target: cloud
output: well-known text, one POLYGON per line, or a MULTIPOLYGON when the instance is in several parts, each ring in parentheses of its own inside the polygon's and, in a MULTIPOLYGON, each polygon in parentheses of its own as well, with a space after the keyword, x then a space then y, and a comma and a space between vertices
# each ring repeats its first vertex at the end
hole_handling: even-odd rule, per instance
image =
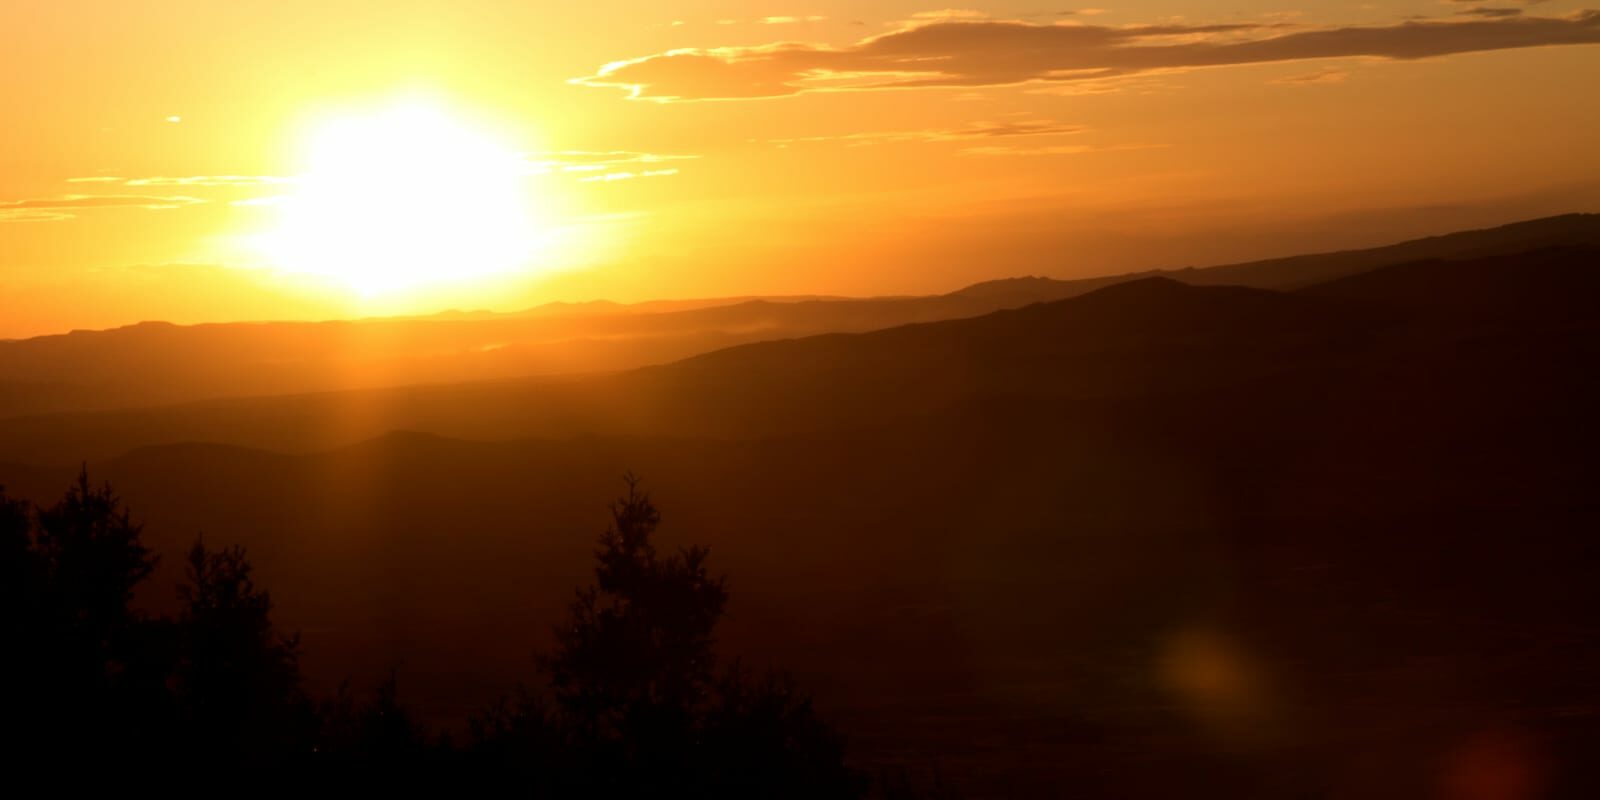
POLYGON ((1349 76, 1349 71, 1333 68, 1327 68, 1312 72, 1279 78, 1272 83, 1288 85, 1322 85, 1340 83, 1344 82, 1349 76))
POLYGON ((1359 57, 1409 60, 1472 52, 1546 46, 1600 43, 1600 11, 1584 11, 1568 17, 1516 17, 1408 21, 1386 26, 1290 29, 1281 23, 1195 25, 1169 24, 1122 27, 977 19, 939 19, 923 21, 843 47, 801 43, 677 50, 605 64, 595 75, 573 79, 576 84, 624 89, 634 98, 661 101, 754 99, 787 96, 804 92, 909 88, 998 86, 1030 82, 1065 83, 1166 70, 1359 57))
POLYGON ((698 159, 699 155, 664 154, 634 151, 617 150, 601 151, 567 150, 563 151, 549 151, 525 155, 525 160, 531 165, 544 165, 556 167, 574 165, 605 165, 636 164, 698 159))
POLYGON ((90 176, 67 178, 66 183, 117 183, 128 186, 145 187, 154 186, 215 187, 230 187, 287 184, 293 182, 295 178, 275 176, 218 175, 216 176, 189 176, 175 177, 161 176, 138 178, 129 178, 109 176, 90 176))
POLYGON ((818 142, 846 142, 855 147, 889 143, 912 142, 947 142, 1019 137, 1068 135, 1084 132, 1085 127, 1049 120, 1017 120, 1013 121, 981 122, 959 128, 857 133, 767 140, 771 143, 783 145, 818 142))
POLYGON ((1520 16, 1524 12, 1518 8, 1492 7, 1474 7, 1456 12, 1460 16, 1473 16, 1491 18, 1503 18, 1520 16))
POLYGON ((580 182, 611 182, 639 178, 672 176, 678 174, 679 170, 675 168, 648 170, 637 172, 628 171, 612 172, 580 178, 580 182))
POLYGON ((46 222, 73 219, 75 215, 63 211, 49 210, 17 209, 0 206, 0 222, 46 222))
POLYGON ((1161 144, 1131 144, 1100 146, 1092 145, 1062 145, 1022 146, 1011 144, 968 147, 960 151, 961 156, 1041 156, 1074 155, 1103 152, 1156 149, 1170 146, 1161 144))
POLYGON ((162 176, 131 179, 125 183, 130 186, 185 186, 220 187, 270 185, 291 183, 294 178, 276 176, 219 175, 217 176, 198 176, 170 177, 162 176))
POLYGON ((954 142, 968 145, 958 150, 957 155, 981 157, 1002 156, 1054 156, 1125 150, 1151 149, 1168 145, 1136 144, 1103 145, 1081 144, 1035 144, 1040 140, 1078 134, 1088 131, 1086 127, 1050 120, 1012 120, 975 123, 961 128, 859 133, 766 140, 780 146, 825 142, 841 142, 850 147, 857 147, 893 143, 935 143, 954 142))
POLYGON ((67 195, 59 198, 31 199, 0 202, 0 208, 23 209, 74 209, 116 207, 134 207, 152 209, 168 209, 205 202, 198 198, 179 196, 114 195, 67 195))
POLYGON ((57 198, 45 198, 8 201, 0 201, 0 221, 50 221, 74 218, 73 210, 108 208, 139 208, 156 210, 171 209, 206 202, 198 198, 177 196, 112 195, 67 195, 57 198))
POLYGON ((757 21, 761 24, 768 25, 781 25, 818 22, 825 21, 828 17, 817 15, 812 15, 808 16, 768 16, 757 21))
POLYGON ((633 151, 591 151, 570 150, 524 154, 523 158, 529 175, 545 175, 562 173, 583 175, 578 180, 585 182, 608 180, 620 180, 637 177, 649 177, 678 173, 676 168, 637 171, 637 168, 677 161, 699 159, 698 155, 663 154, 633 151), (618 170, 619 166, 636 168, 618 170))
POLYGON ((1018 147, 1006 145, 1007 146, 984 146, 967 148, 961 151, 963 155, 984 156, 1043 155, 1073 155, 1096 151, 1098 148, 1088 145, 1058 145, 1038 147, 1018 147))
POLYGON ((914 20, 971 20, 986 19, 989 15, 981 11, 969 9, 946 8, 942 9, 915 13, 910 17, 914 20))

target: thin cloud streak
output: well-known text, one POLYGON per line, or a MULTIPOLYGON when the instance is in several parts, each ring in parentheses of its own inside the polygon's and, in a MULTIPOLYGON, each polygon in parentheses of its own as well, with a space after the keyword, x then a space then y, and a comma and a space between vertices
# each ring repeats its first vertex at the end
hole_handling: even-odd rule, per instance
POLYGON ((882 144, 913 142, 951 142, 1018 137, 1073 135, 1085 132, 1086 127, 1049 120, 1025 120, 1021 121, 980 122, 961 128, 874 132, 775 139, 767 140, 768 143, 782 145, 827 142, 843 142, 851 146, 868 146, 882 144))
POLYGON ((109 195, 69 195, 57 198, 27 199, 0 203, 0 208, 21 209, 57 209, 123 207, 134 207, 156 209, 167 209, 206 202, 199 198, 180 196, 109 195))
POLYGON ((673 176, 679 174, 679 170, 675 168, 648 170, 637 172, 628 171, 612 172, 580 178, 578 181, 588 183, 597 182, 604 183, 641 178, 673 176))
POLYGON ((1274 80, 1274 84, 1303 86, 1308 85, 1324 85, 1342 83, 1348 78, 1350 73, 1344 70, 1329 68, 1308 73, 1284 77, 1274 80))
POLYGON ((269 185, 293 183, 293 178, 277 176, 222 175, 218 176, 155 177, 134 179, 128 181, 126 185, 133 186, 185 186, 218 187, 269 185))
POLYGON ((1083 145, 1065 145, 1021 146, 1008 144, 969 147, 961 150, 959 155, 981 157, 1008 156, 1053 156, 1138 150, 1160 149, 1171 146, 1164 144, 1083 145))
POLYGON ((699 155, 663 154, 634 151, 591 151, 570 150, 525 154, 523 158, 529 175, 572 174, 584 175, 577 179, 582 182, 591 182, 599 180, 620 180, 635 177, 677 173, 678 169, 636 171, 632 169, 616 169, 620 167, 636 168, 671 162, 700 159, 699 155))
POLYGON ((40 198, 9 201, 0 201, 0 221, 17 222, 57 221, 75 218, 72 210, 115 208, 138 208, 152 210, 168 210, 203 203, 203 199, 184 196, 110 195, 66 195, 58 198, 40 198))
POLYGON ((224 187, 286 184, 293 182, 295 178, 278 176, 227 175, 208 176, 160 176, 137 178, 130 178, 107 176, 92 176, 68 178, 67 183, 118 183, 128 186, 174 186, 197 187, 224 187))

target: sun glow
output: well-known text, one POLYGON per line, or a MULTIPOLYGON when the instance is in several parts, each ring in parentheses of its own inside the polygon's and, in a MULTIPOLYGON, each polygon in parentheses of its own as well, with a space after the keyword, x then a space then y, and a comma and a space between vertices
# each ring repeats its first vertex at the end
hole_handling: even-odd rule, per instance
POLYGON ((405 292, 508 274, 529 268, 549 229, 530 192, 525 160, 513 150, 462 124, 435 106, 414 102, 375 112, 338 118, 322 124, 308 140, 305 170, 295 178, 293 192, 276 203, 279 216, 275 227, 257 239, 258 248, 274 267, 337 281, 366 296, 405 292))

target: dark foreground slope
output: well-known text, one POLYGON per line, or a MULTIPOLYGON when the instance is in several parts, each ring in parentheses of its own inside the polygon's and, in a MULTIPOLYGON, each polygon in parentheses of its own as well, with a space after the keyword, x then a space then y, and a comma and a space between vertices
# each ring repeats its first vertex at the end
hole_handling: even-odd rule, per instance
MULTIPOLYGON (((217 444, 153 446, 90 465, 118 485, 164 550, 205 531, 209 541, 247 543, 287 625, 305 632, 306 667, 327 682, 398 666, 403 689, 436 720, 455 718, 531 674, 530 654, 586 566, 591 538, 624 468, 646 475, 666 516, 665 538, 709 543, 734 582, 724 643, 749 658, 792 666, 848 734, 857 759, 923 788, 980 796, 1436 797, 1485 770, 1548 781, 1566 797, 1593 796, 1600 688, 1594 485, 1600 280, 1595 251, 1575 248, 1472 261, 1416 263, 1289 294, 1152 280, 982 318, 736 348, 665 367, 586 381, 484 385, 373 395, 218 404, 136 418, 63 421, 49 436, 199 439, 308 449, 355 424, 423 429, 327 451, 278 454, 217 444)), ((54 492, 67 475, 18 467, 0 478, 24 493, 54 492)), ((6 428, 4 454, 29 431, 6 428)), ((40 453, 70 440, 33 438, 40 453)))

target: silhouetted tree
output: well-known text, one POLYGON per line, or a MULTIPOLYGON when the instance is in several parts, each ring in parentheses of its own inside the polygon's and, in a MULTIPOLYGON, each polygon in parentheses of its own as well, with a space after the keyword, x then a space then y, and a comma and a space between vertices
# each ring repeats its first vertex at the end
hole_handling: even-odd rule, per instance
POLYGON ((173 763, 182 758, 190 769, 222 769, 247 763, 282 764, 309 748, 316 720, 300 692, 293 642, 272 632, 269 597, 254 586, 243 550, 232 548, 213 553, 198 543, 189 555, 188 584, 180 588, 183 610, 176 620, 142 613, 133 606, 134 589, 152 573, 157 559, 141 542, 141 530, 109 486, 93 487, 85 469, 59 502, 34 510, 0 495, 0 553, 8 643, 13 648, 5 659, 6 724, 19 754, 39 768, 77 763, 173 763))
POLYGON ((9 652, 0 659, 0 691, 4 692, 11 708, 11 723, 15 724, 25 710, 27 687, 39 678, 40 648, 49 644, 44 638, 40 590, 42 565, 32 541, 32 515, 28 503, 10 499, 0 486, 0 641, 4 641, 9 652))
POLYGON ((178 588, 183 607, 178 621, 181 651, 173 682, 185 730, 190 733, 191 748, 218 763, 276 763, 309 752, 317 732, 314 710, 301 691, 297 657, 298 638, 280 636, 270 621, 271 599, 267 592, 256 587, 244 549, 236 546, 209 551, 201 540, 193 545, 186 560, 187 583, 178 588))
POLYGON ((516 708, 498 708, 475 725, 476 753, 498 757, 500 765, 554 751, 560 756, 545 762, 542 784, 560 793, 718 797, 846 797, 860 795, 861 781, 844 766, 838 740, 786 678, 751 679, 737 666, 719 673, 712 635, 728 600, 725 579, 707 571, 708 547, 690 546, 663 557, 650 541, 661 519, 654 505, 630 474, 625 495, 610 506, 612 522, 598 542, 594 585, 578 590, 569 621, 556 629, 556 649, 541 660, 555 700, 552 707, 525 700, 516 708))
POLYGON ((720 676, 717 686, 717 700, 702 726, 708 750, 715 754, 710 783, 727 797, 857 797, 864 787, 864 779, 844 767, 842 738, 816 715, 810 700, 786 674, 751 675, 737 661, 720 676))
POLYGON ((34 613, 27 608, 37 590, 36 584, 40 568, 38 556, 32 548, 31 515, 27 503, 10 499, 0 485, 0 604, 0 621, 6 641, 16 642, 25 625, 30 625, 34 613))
POLYGON ((580 590, 571 608, 571 622, 557 630, 558 649, 545 660, 558 704, 600 739, 619 737, 636 741, 660 727, 678 725, 676 718, 705 702, 714 674, 711 633, 728 599, 723 578, 710 576, 704 566, 709 550, 695 546, 659 558, 650 539, 660 521, 658 512, 630 476, 627 495, 611 506, 613 522, 599 540, 595 585, 580 590))
POLYGON ((165 620, 151 619, 131 609, 134 587, 149 576, 157 560, 140 541, 140 530, 109 486, 92 487, 85 469, 59 502, 36 511, 31 536, 33 581, 27 602, 35 631, 25 667, 31 674, 18 701, 19 719, 26 719, 32 744, 41 754, 96 753, 135 758, 160 745, 171 719, 166 682, 172 655, 171 627, 165 620))
POLYGON ((502 779, 513 779, 537 796, 555 795, 570 784, 575 771, 571 760, 576 756, 573 742, 558 721, 557 714, 537 695, 524 690, 511 699, 503 699, 469 721, 467 758, 470 772, 502 779))
MULTIPOLYGON (((158 559, 140 542, 141 526, 134 523, 108 485, 93 489, 85 469, 63 498, 53 506, 39 510, 35 547, 42 561, 50 597, 66 640, 61 643, 84 663, 117 662, 139 617, 130 607, 134 587, 152 573, 158 559)), ((98 670, 110 678, 117 670, 98 670)))
POLYGON ((435 737, 400 703, 394 674, 367 703, 357 703, 347 687, 332 701, 315 705, 302 692, 296 638, 280 635, 271 623, 272 597, 257 585, 242 547, 213 550, 198 540, 188 553, 179 614, 171 619, 139 613, 132 605, 135 588, 151 574, 156 559, 141 542, 141 530, 109 487, 93 488, 85 471, 59 502, 40 510, 0 495, 0 612, 11 651, 5 659, 6 732, 22 744, 12 752, 43 768, 92 763, 96 768, 163 767, 191 774, 251 774, 266 782, 306 776, 353 790, 466 782, 517 777, 519 786, 544 796, 845 797, 858 796, 863 784, 843 763, 840 742, 786 677, 753 678, 737 665, 719 670, 712 637, 728 599, 725 579, 708 572, 709 549, 695 546, 660 555, 652 542, 660 514, 632 476, 596 551, 595 583, 578 591, 553 651, 540 661, 550 685, 551 703, 530 695, 492 709, 472 722, 472 747, 458 751, 446 737, 435 737))
POLYGON ((377 789, 393 789, 415 794, 421 787, 448 787, 458 794, 471 776, 462 772, 460 756, 448 736, 435 736, 400 702, 397 677, 392 672, 365 701, 358 700, 348 682, 342 684, 334 698, 319 704, 320 732, 313 761, 314 776, 339 788, 370 793, 377 789))

